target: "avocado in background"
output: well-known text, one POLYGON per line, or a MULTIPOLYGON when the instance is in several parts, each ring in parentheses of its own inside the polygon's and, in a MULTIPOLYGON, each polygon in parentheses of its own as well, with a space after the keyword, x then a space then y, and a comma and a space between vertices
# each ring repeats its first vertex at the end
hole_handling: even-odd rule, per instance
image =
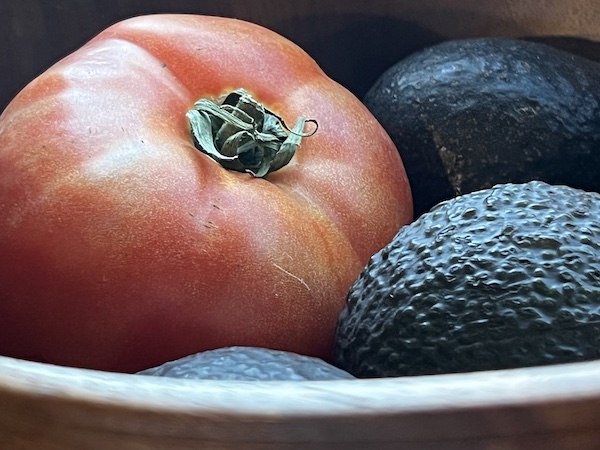
POLYGON ((335 365, 357 377, 381 377, 448 373, 513 368, 590 360, 600 357, 600 194, 534 181, 522 184, 505 184, 463 195, 441 203, 409 225, 402 228, 390 244, 374 255, 352 287, 338 324, 334 357, 335 365))
POLYGON ((262 381, 283 380, 330 380, 353 379, 353 376, 329 364, 318 358, 305 356, 289 352, 256 347, 234 346, 207 351, 187 356, 177 360, 168 362, 160 366, 138 372, 138 374, 177 378, 196 379, 229 380, 262 381))
POLYGON ((399 62, 384 73, 365 95, 364 102, 393 139, 402 157, 412 187, 416 218, 442 200, 502 183, 521 183, 538 179, 551 184, 563 184, 589 191, 600 191, 600 63, 540 43, 508 38, 477 38, 444 42, 415 53, 399 62))

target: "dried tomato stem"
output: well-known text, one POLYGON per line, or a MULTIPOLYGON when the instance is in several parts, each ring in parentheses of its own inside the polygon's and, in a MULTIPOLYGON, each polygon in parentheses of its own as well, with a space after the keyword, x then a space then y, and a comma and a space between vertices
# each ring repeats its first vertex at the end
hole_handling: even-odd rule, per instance
POLYGON ((287 165, 293 157, 301 142, 302 138, 311 136, 319 129, 316 120, 300 117, 293 128, 289 129, 282 118, 267 109, 243 89, 238 89, 227 95, 220 105, 206 98, 196 102, 193 110, 188 111, 187 116, 190 123, 195 146, 218 162, 226 169, 250 173, 257 177, 262 177, 287 165), (304 131, 307 123, 315 124, 314 129, 308 132, 304 131))

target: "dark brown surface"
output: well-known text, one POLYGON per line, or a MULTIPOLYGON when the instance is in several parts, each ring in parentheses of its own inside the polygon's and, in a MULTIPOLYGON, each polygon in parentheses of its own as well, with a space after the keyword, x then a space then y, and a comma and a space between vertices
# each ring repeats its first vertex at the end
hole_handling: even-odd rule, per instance
POLYGON ((109 2, 102 0, 5 0, 0 3, 0 71, 2 78, 0 89, 0 111, 32 79, 51 64, 76 49, 100 31, 115 22, 139 14, 177 12, 229 16, 251 21, 264 25, 295 41, 311 54, 330 76, 361 96, 383 70, 410 52, 448 37, 487 35, 541 35, 548 34, 589 36, 595 34, 600 16, 600 3, 586 0, 543 2, 543 12, 535 0, 521 1, 507 0, 483 3, 478 0, 465 0, 449 2, 445 0, 373 0, 369 2, 357 0, 332 1, 308 0, 300 2, 281 2, 277 0, 128 0, 109 2))

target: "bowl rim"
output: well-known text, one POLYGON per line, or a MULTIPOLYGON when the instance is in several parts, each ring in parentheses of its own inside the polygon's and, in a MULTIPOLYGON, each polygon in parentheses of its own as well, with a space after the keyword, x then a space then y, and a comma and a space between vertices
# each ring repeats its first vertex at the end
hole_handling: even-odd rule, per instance
POLYGON ((142 411, 180 412, 185 411, 189 414, 220 413, 255 417, 276 415, 280 417, 317 416, 374 415, 439 411, 447 412, 492 407, 504 409, 514 407, 553 403, 575 403, 587 400, 600 400, 600 360, 521 368, 462 373, 385 378, 314 381, 255 381, 193 380, 107 372, 59 366, 0 356, 0 399, 7 395, 17 395, 31 399, 64 399, 83 404, 142 411))

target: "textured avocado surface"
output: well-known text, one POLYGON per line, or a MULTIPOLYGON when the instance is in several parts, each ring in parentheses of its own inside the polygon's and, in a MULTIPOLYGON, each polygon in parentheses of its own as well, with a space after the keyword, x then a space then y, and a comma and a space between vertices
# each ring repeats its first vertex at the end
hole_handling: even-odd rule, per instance
POLYGON ((441 203, 409 225, 402 228, 390 244, 374 255, 352 287, 338 324, 334 361, 335 365, 359 377, 379 377, 447 373, 522 367, 594 359, 600 357, 600 194, 534 181, 522 184, 505 184, 463 195, 441 203))
POLYGON ((198 353, 139 372, 139 374, 178 378, 195 379, 230 380, 262 381, 279 380, 327 380, 354 379, 352 375, 327 363, 320 359, 288 352, 255 347, 247 347, 235 346, 198 353))
POLYGON ((403 159, 413 192, 416 217, 440 201, 500 183, 521 183, 537 179, 552 184, 563 184, 590 191, 600 191, 600 63, 540 43, 506 38, 477 38, 444 42, 415 53, 399 62, 385 72, 365 95, 364 102, 393 139, 403 159))

